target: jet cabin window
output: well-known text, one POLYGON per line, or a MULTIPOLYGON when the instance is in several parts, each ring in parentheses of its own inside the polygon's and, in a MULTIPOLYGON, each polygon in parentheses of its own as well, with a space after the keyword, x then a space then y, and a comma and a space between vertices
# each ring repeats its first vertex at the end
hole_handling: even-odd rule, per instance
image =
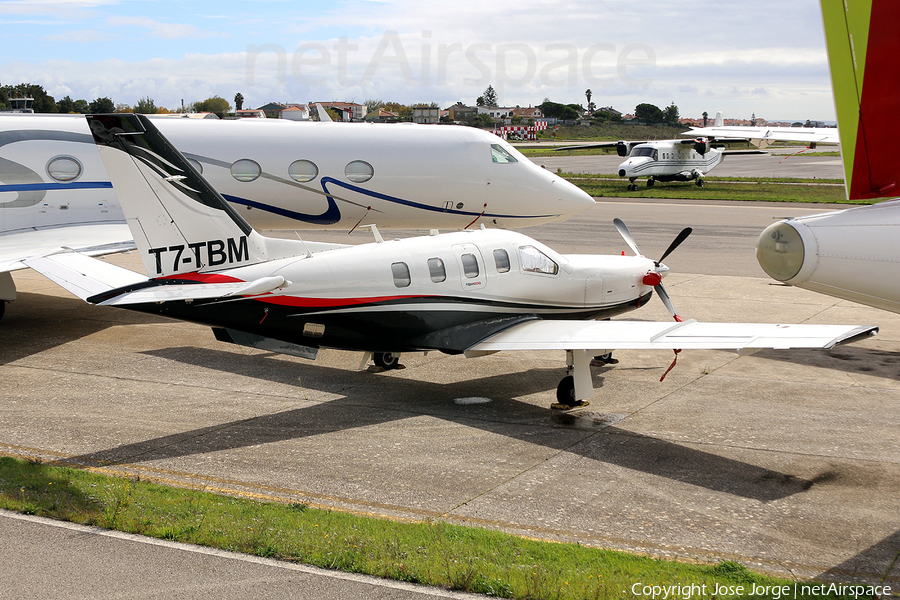
POLYGON ((493 252, 496 268, 498 273, 504 273, 510 271, 510 260, 507 251, 503 249, 495 249, 493 252))
POLYGON ((400 262, 392 263, 391 267, 394 283, 396 287, 400 288, 410 286, 411 280, 409 269, 406 263, 400 262))
POLYGON ((477 259, 474 254, 466 253, 461 256, 461 261, 463 265, 464 273, 465 277, 471 279, 479 277, 479 269, 477 259))
POLYGON ((511 154, 502 146, 499 144, 491 144, 492 159, 494 163, 515 163, 519 161, 511 154))
POLYGON ((547 274, 552 275, 556 275, 559 269, 557 264, 551 259, 535 247, 531 246, 522 246, 518 248, 519 256, 523 271, 547 274))
POLYGON ((427 262, 432 282, 439 283, 446 280, 446 271, 442 259, 438 258, 430 258, 427 262))

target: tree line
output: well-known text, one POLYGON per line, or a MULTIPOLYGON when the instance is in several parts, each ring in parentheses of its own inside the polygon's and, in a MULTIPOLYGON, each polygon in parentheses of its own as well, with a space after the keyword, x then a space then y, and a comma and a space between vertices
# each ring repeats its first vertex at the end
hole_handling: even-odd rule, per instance
POLYGON ((152 98, 143 97, 133 106, 121 103, 116 103, 109 97, 100 97, 90 101, 83 99, 73 99, 67 95, 58 101, 48 94, 41 85, 26 83, 11 85, 0 85, 0 110, 9 110, 11 107, 9 99, 19 97, 29 97, 34 99, 33 109, 35 113, 74 113, 78 114, 123 113, 160 114, 194 112, 212 112, 217 114, 220 118, 231 112, 231 104, 217 95, 202 101, 193 102, 183 107, 172 109, 157 105, 152 98))

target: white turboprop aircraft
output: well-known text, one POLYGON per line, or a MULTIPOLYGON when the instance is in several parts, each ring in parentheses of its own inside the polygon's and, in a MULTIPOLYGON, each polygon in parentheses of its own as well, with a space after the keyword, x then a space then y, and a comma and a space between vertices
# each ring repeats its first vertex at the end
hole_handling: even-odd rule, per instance
MULTIPOLYGON (((835 101, 841 136, 841 148, 848 198, 875 201, 881 198, 896 198, 900 192, 900 168, 896 159, 896 141, 892 127, 883 117, 900 111, 900 91, 896 77, 896 60, 900 52, 900 4, 891 1, 821 0, 835 101)), ((757 244, 757 257, 760 264, 771 277, 788 284, 894 312, 900 311, 900 199, 874 205, 786 220, 771 225, 761 234, 757 244)))
MULTIPOLYGON (((334 229, 350 231, 363 221, 389 228, 465 228, 482 222, 502 227, 520 227, 564 219, 595 205, 584 191, 532 163, 499 137, 470 127, 286 122, 282 120, 248 119, 236 121, 160 118, 154 122, 251 224, 261 229, 334 229)), ((15 300, 15 287, 9 272, 23 266, 22 259, 62 245, 95 255, 131 248, 131 238, 104 166, 82 115, 32 115, 4 114, 0 116, 0 317, 7 301, 15 300)))
MULTIPOLYGON (((637 256, 564 256, 517 232, 483 229, 385 242, 376 234, 376 242, 350 247, 261 237, 172 147, 147 118, 137 115, 99 115, 86 117, 132 231, 149 278, 81 254, 63 251, 27 260, 26 264, 89 302, 159 314, 212 326, 219 340, 312 358, 322 346, 374 353, 376 363, 388 369, 396 365, 400 352, 436 350, 473 357, 503 350, 556 349, 566 352, 568 369, 556 392, 561 407, 577 406, 593 394, 589 356, 617 348, 705 348, 751 350, 762 348, 827 347, 876 332, 874 327, 811 325, 710 324, 680 321, 660 281, 669 268, 642 256, 621 220, 615 224, 637 256), (647 303, 655 288, 678 323, 579 320, 615 316, 647 303)), ((691 233, 688 228, 675 240, 663 258, 691 233)))
POLYGON ((684 182, 693 181, 699 187, 704 187, 704 175, 723 161, 725 154, 759 154, 760 150, 724 150, 704 138, 648 141, 643 142, 633 141, 603 142, 582 145, 559 147, 557 151, 610 147, 616 147, 618 155, 628 158, 618 166, 617 176, 629 179, 628 191, 637 191, 636 179, 647 176, 647 186, 651 187, 657 182, 684 182))
POLYGON ((727 141, 744 140, 749 142, 758 148, 765 149, 774 142, 787 141, 795 141, 807 143, 810 148, 816 148, 817 143, 839 144, 838 128, 784 127, 728 126, 724 125, 723 111, 718 111, 713 127, 693 127, 682 135, 694 137, 700 136, 717 141, 727 141))

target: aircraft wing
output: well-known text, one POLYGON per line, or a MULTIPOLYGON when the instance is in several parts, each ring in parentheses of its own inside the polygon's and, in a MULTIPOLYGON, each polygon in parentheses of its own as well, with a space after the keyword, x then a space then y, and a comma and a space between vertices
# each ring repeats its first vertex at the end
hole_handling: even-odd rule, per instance
POLYGON ((51 252, 60 248, 66 248, 90 256, 97 256, 127 251, 135 249, 132 235, 126 223, 95 223, 54 227, 29 229, 0 235, 0 273, 26 268, 25 260, 51 252))
POLYGON ((469 348, 468 353, 494 352, 508 350, 566 350, 607 351, 622 349, 710 349, 747 351, 751 352, 759 349, 820 348, 827 349, 877 332, 878 327, 802 324, 703 323, 690 320, 680 323, 669 322, 540 320, 521 323, 493 335, 469 348))
POLYGON ((748 140, 758 147, 765 147, 775 141, 795 141, 809 144, 818 143, 828 143, 835 144, 839 143, 838 128, 779 127, 713 126, 704 128, 692 127, 690 131, 682 133, 682 135, 694 137, 707 137, 719 140, 730 139, 748 140))
POLYGON ((600 142, 578 145, 568 145, 555 148, 554 151, 565 151, 578 150, 602 148, 613 148, 622 142, 614 141, 610 141, 608 142, 600 142))

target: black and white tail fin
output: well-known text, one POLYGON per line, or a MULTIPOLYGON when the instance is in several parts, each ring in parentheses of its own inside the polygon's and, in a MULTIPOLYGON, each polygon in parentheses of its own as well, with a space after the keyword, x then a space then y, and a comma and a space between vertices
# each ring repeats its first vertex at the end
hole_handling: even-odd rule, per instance
POLYGON ((180 152, 175 149, 146 117, 132 114, 86 115, 92 133, 147 271, 152 278, 191 272, 209 272, 267 261, 265 240, 209 185, 180 152))

